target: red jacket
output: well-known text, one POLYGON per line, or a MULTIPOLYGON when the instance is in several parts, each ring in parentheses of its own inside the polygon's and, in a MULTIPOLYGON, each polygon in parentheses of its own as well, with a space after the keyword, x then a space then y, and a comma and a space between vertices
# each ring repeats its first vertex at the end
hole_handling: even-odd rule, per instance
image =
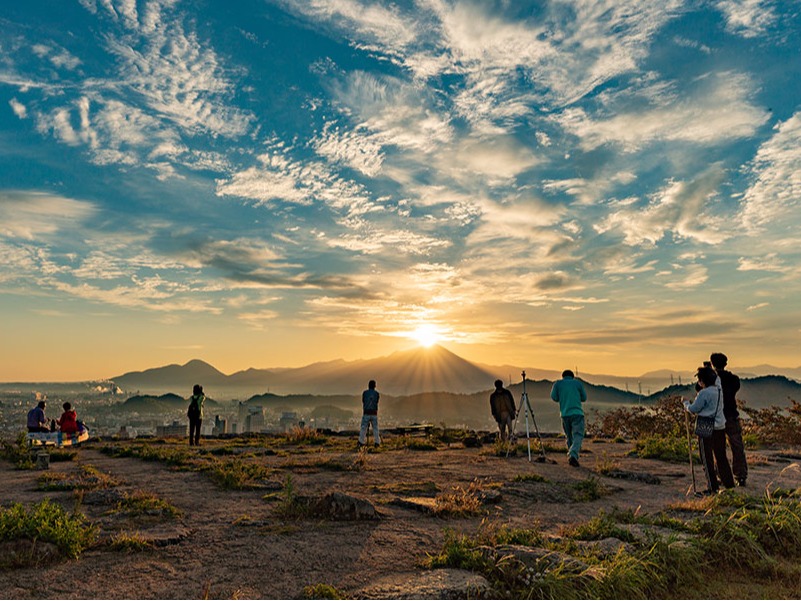
POLYGON ((68 433, 74 433, 78 431, 77 418, 77 413, 73 410, 68 410, 70 411, 65 411, 59 419, 58 422, 61 432, 68 433))

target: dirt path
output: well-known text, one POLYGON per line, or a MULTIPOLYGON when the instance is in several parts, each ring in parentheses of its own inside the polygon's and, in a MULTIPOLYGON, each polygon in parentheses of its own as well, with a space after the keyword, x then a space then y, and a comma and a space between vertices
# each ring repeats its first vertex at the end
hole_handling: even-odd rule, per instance
MULTIPOLYGON (((556 533, 561 526, 590 519, 602 509, 618 508, 654 512, 684 498, 690 483, 688 466, 630 458, 626 454, 632 445, 589 442, 582 469, 569 468, 562 454, 549 455, 556 463, 529 463, 524 457, 498 458, 483 450, 441 446, 437 451, 389 450, 369 454, 362 470, 320 469, 321 461, 347 466, 357 460, 354 451, 324 451, 300 455, 266 456, 259 459, 281 483, 289 473, 299 494, 318 496, 335 490, 370 500, 384 518, 375 522, 336 522, 328 520, 284 520, 275 516, 275 505, 262 500, 266 490, 237 491, 221 490, 203 473, 171 469, 163 464, 131 458, 112 458, 88 447, 81 449, 75 462, 52 463, 50 472, 72 473, 89 464, 119 481, 119 492, 146 491, 172 503, 185 514, 179 520, 121 524, 108 517, 109 506, 83 505, 80 511, 107 528, 154 531, 174 535, 173 543, 131 554, 101 546, 86 551, 79 560, 62 562, 40 568, 0 571, 3 598, 298 598, 305 586, 324 582, 354 596, 377 575, 419 572, 427 554, 440 551, 444 527, 474 535, 483 519, 556 533), (474 482, 483 489, 500 490, 501 498, 486 507, 486 516, 446 520, 393 504, 403 488, 448 492, 455 486, 468 487, 474 482), (591 469, 599 462, 612 460, 627 470, 660 477, 659 485, 596 476, 591 469), (612 493, 590 502, 575 502, 565 495, 570 486, 593 477, 612 493), (548 482, 514 481, 532 474, 539 475, 548 482)), ((0 462, 3 483, 0 503, 33 503, 48 497, 71 509, 75 503, 73 492, 40 492, 35 485, 42 472, 14 470, 7 462, 0 462)), ((755 494, 771 482, 795 477, 791 463, 753 461, 749 483, 755 494)), ((699 485, 704 476, 697 470, 699 485)))

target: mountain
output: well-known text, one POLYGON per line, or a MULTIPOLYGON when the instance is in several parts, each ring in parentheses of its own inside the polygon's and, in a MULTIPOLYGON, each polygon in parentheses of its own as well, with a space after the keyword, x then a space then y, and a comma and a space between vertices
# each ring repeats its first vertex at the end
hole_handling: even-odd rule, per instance
MULTIPOLYGON (((801 384, 784 376, 762 376, 754 378, 741 378, 741 386, 736 396, 738 400, 745 401, 748 407, 757 408, 763 408, 774 405, 782 407, 787 406, 790 399, 801 402, 801 384)), ((644 398, 644 402, 652 402, 667 396, 682 396, 693 399, 696 393, 693 385, 687 385, 674 385, 666 388, 654 394, 644 398)))
POLYGON ((376 379, 380 392, 393 395, 435 391, 472 392, 490 387, 497 376, 439 346, 404 351, 400 351, 387 356, 368 360, 348 361, 340 360, 318 363, 298 368, 268 369, 250 369, 227 376, 202 360, 193 360, 182 366, 174 365, 127 373, 111 379, 123 389, 157 393, 167 390, 190 390, 195 383, 200 383, 208 393, 211 389, 217 397, 245 395, 268 391, 276 393, 353 394, 365 389, 370 379, 376 379))
MULTIPOLYGON (((125 400, 119 407, 120 410, 130 412, 151 413, 166 412, 170 412, 178 409, 185 410, 188 404, 188 400, 178 395, 171 393, 167 393, 159 396, 143 395, 136 395, 125 400)), ((204 409, 211 410, 217 409, 220 405, 216 401, 207 398, 204 404, 204 409)))
POLYGON ((138 390, 145 392, 162 392, 166 390, 182 392, 186 389, 189 396, 194 384, 201 384, 206 388, 220 385, 225 383, 228 377, 224 374, 206 362, 195 359, 183 365, 172 364, 167 366, 132 372, 112 378, 113 382, 122 388, 129 391, 138 390))

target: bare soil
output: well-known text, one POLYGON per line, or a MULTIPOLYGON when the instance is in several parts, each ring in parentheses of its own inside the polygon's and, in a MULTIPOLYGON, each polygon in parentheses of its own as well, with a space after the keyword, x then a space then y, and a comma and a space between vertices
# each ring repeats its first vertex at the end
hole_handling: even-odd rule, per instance
MULTIPOLYGON (((100 526, 100 541, 77 560, 61 560, 34 568, 0 570, 0 595, 4 598, 301 598, 306 585, 328 584, 355 598, 378 577, 396 576, 411 580, 424 571, 423 561, 441 550, 445 528, 474 535, 484 520, 558 534, 564 526, 588 520, 603 510, 618 508, 652 513, 685 499, 691 482, 689 466, 629 457, 632 444, 586 440, 581 468, 569 468, 565 454, 549 452, 549 462, 528 461, 525 455, 506 458, 490 454, 491 447, 465 448, 460 444, 444 445, 429 451, 393 447, 390 435, 381 449, 370 449, 361 465, 354 440, 343 441, 338 447, 286 447, 285 452, 258 457, 259 462, 274 471, 266 488, 246 491, 222 490, 203 472, 178 470, 163 463, 107 456, 91 444, 82 448, 74 462, 52 463, 49 472, 73 473, 86 463, 117 479, 119 492, 146 491, 170 502, 184 512, 178 520, 147 516, 134 519, 109 512, 109 505, 82 504, 79 509, 100 526), (335 521, 324 519, 283 519, 276 516, 276 503, 264 499, 269 487, 278 488, 290 473, 297 494, 314 496, 338 491, 369 500, 383 516, 379 521, 335 521), (501 492, 480 516, 445 519, 394 503, 399 497, 432 496, 471 486, 501 492), (137 532, 157 545, 138 552, 115 551, 105 542, 120 531, 137 532), (596 477, 611 493, 591 502, 574 501, 569 493, 572 483, 596 477), (611 461, 623 470, 659 477, 660 484, 598 476, 594 468, 611 461), (543 476, 547 482, 514 479, 533 474, 543 476), (331 469, 338 465, 353 469, 331 469)), ((1 504, 32 504, 48 497, 72 510, 77 496, 71 491, 42 492, 36 488, 42 470, 15 470, 11 464, 0 461, 2 480, 1 504)), ((755 495, 769 486, 797 487, 799 470, 792 457, 780 457, 776 450, 749 454, 750 474, 747 490, 755 495)), ((206 440, 200 451, 231 445, 231 441, 206 440)), ((703 488, 703 471, 696 466, 698 488, 703 488)), ((565 444, 554 437, 549 444, 565 444)))

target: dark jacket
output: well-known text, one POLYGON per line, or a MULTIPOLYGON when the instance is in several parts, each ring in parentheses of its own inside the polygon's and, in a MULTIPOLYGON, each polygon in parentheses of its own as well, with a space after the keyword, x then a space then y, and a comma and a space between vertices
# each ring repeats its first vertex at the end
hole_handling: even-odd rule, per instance
POLYGON ((363 410, 363 415, 378 415, 378 405, 380 396, 377 390, 373 389, 368 389, 364 391, 362 396, 363 410))
POLYGON ((497 389, 490 395, 490 405, 492 414, 496 421, 499 421, 502 414, 507 412, 514 420, 516 412, 515 402, 511 392, 508 389, 503 388, 497 389))
POLYGON ((720 378, 723 396, 724 414, 726 421, 731 421, 739 418, 739 414, 736 403, 736 394, 740 388, 740 378, 728 370, 723 369, 716 372, 720 378))

